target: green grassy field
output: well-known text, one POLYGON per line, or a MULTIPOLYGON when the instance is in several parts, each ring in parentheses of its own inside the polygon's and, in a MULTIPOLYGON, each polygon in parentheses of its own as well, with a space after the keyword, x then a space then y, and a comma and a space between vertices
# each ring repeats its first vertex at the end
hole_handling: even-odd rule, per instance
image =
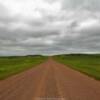
POLYGON ((36 65, 42 63, 45 59, 46 61, 46 57, 40 56, 28 56, 20 57, 22 56, 18 57, 0 57, 0 80, 3 79, 4 79, 14 74, 16 74, 23 71, 33 67, 36 65))
POLYGON ((100 55, 95 54, 97 55, 88 55, 76 54, 72 54, 70 55, 61 55, 55 56, 55 59, 60 62, 66 65, 67 65, 72 68, 79 71, 84 73, 88 75, 93 77, 94 78, 100 80, 100 55))

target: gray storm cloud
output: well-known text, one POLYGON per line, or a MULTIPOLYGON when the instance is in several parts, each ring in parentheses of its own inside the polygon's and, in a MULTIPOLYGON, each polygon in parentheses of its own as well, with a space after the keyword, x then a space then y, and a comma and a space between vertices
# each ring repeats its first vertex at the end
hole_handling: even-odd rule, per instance
POLYGON ((38 54, 50 54, 71 53, 99 53, 100 51, 100 1, 98 0, 0 0, 0 55, 17 55, 38 54))

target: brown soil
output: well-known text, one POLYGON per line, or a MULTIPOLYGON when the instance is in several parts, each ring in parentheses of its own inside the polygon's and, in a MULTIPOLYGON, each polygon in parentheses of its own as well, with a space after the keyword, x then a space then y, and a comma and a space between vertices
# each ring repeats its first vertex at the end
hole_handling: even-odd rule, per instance
POLYGON ((0 100, 100 100, 100 82, 93 79, 69 68, 51 59, 49 59, 49 60, 42 64, 34 68, 20 74, 14 76, 2 81, 0 81, 0 100))

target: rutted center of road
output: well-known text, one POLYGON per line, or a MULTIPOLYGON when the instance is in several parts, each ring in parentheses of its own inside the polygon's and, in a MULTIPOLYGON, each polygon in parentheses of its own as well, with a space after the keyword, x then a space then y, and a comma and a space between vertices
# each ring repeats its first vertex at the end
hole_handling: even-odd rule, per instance
POLYGON ((55 76, 55 71, 52 65, 52 63, 48 63, 47 61, 47 66, 44 66, 45 68, 44 72, 41 78, 39 86, 36 92, 35 97, 37 94, 38 100, 39 98, 42 99, 52 99, 57 98, 55 99, 60 99, 61 97, 59 93, 59 90, 57 86, 57 82, 55 76))

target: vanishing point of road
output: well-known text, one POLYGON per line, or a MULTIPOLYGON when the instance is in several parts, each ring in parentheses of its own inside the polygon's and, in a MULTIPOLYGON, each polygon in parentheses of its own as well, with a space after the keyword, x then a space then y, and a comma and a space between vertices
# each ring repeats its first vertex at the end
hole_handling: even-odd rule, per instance
POLYGON ((100 100, 100 81, 97 81, 77 71, 73 70, 69 68, 64 65, 57 62, 52 59, 48 59, 47 61, 29 70, 16 75, 9 78, 5 80, 0 81, 0 100, 100 100))

